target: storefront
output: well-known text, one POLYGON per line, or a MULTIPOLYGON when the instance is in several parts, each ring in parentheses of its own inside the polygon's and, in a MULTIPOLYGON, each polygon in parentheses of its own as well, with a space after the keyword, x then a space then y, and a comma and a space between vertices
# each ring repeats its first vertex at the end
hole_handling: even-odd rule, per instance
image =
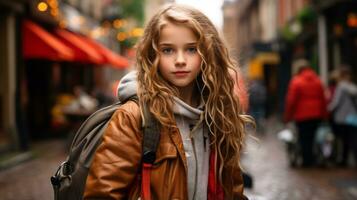
POLYGON ((337 68, 342 64, 350 66, 354 74, 355 81, 357 81, 357 62, 356 58, 357 46, 357 1, 348 1, 340 2, 336 1, 335 3, 331 4, 327 7, 322 8, 321 12, 323 13, 326 19, 327 29, 328 49, 329 61, 328 59, 329 67, 330 71, 337 68))
POLYGON ((22 45, 23 55, 25 62, 24 66, 26 84, 28 93, 28 100, 25 111, 27 114, 29 132, 31 138, 40 138, 51 137, 59 132, 54 128, 53 113, 53 109, 58 100, 58 98, 64 94, 73 94, 73 87, 78 86, 85 88, 87 92, 93 91, 98 85, 99 79, 95 73, 97 68, 102 69, 104 65, 113 67, 113 68, 122 70, 128 67, 128 60, 105 47, 101 44, 86 36, 64 29, 55 26, 46 29, 37 23, 30 20, 24 20, 22 28, 22 45))
POLYGON ((6 151, 17 149, 26 149, 27 145, 18 133, 17 122, 18 118, 17 113, 18 93, 17 86, 18 88, 17 70, 19 63, 17 58, 19 54, 19 50, 17 42, 19 30, 19 17, 24 11, 24 7, 22 1, 18 0, 12 1, 0 0, 0 72, 1 70, 0 77, 0 153, 6 151))
POLYGON ((255 54, 250 61, 248 65, 248 78, 253 81, 260 80, 264 84, 266 91, 265 113, 266 117, 270 116, 278 111, 278 106, 281 102, 279 104, 279 95, 278 91, 279 87, 278 83, 279 81, 279 75, 278 66, 280 62, 280 56, 273 47, 276 44, 270 43, 257 43, 253 46, 255 54))
POLYGON ((29 146, 29 140, 36 138, 51 137, 52 128, 52 109, 58 93, 71 91, 73 85, 84 85, 91 89, 106 78, 102 76, 102 69, 111 67, 115 71, 124 71, 129 65, 128 60, 107 48, 87 35, 67 29, 61 25, 59 16, 60 8, 57 1, 23 0, 0 0, 0 119, 0 153, 16 150, 27 150, 29 146))

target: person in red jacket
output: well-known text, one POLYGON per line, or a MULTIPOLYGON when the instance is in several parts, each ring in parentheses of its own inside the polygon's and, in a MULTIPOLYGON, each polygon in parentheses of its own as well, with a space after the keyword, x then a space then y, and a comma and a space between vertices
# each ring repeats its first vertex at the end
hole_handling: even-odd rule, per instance
POLYGON ((315 134, 318 126, 321 121, 327 117, 327 105, 323 85, 317 75, 310 67, 309 63, 305 59, 301 59, 294 62, 293 67, 295 74, 289 84, 286 99, 284 117, 285 122, 295 121, 298 132, 298 141, 302 151, 303 166, 310 166, 314 164, 313 147, 315 134))

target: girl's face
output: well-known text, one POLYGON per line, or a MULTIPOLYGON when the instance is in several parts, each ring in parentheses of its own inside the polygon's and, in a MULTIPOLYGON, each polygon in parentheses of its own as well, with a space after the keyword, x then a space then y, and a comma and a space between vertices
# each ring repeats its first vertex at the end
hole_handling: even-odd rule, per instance
POLYGON ((182 25, 177 25, 172 23, 168 23, 163 27, 161 31, 161 35, 159 41, 159 70, 163 78, 167 81, 172 85, 178 88, 179 90, 186 89, 193 87, 195 79, 200 72, 201 58, 197 51, 197 38, 192 30, 182 25))

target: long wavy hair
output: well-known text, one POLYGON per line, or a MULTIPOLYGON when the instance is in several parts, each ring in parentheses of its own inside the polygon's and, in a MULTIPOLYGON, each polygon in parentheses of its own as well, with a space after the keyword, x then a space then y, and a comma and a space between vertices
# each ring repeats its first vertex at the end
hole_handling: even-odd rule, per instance
POLYGON ((149 105, 150 110, 163 126, 171 127, 175 125, 175 120, 172 108, 173 102, 173 96, 178 96, 178 91, 163 79, 158 70, 159 62, 159 56, 158 43, 163 26, 168 23, 183 25, 191 29, 198 39, 198 52, 202 60, 201 67, 201 72, 196 80, 201 98, 205 102, 204 113, 201 118, 201 122, 205 122, 207 124, 210 134, 212 149, 216 152, 218 163, 218 178, 222 184, 223 169, 239 170, 240 166, 240 154, 243 144, 245 134, 245 123, 252 122, 251 118, 243 113, 238 97, 234 92, 234 81, 229 72, 235 71, 235 65, 230 56, 227 48, 211 21, 203 14, 194 8, 173 4, 162 8, 148 23, 144 31, 143 36, 137 45, 137 49, 138 85, 138 94, 141 104, 145 103, 149 105))

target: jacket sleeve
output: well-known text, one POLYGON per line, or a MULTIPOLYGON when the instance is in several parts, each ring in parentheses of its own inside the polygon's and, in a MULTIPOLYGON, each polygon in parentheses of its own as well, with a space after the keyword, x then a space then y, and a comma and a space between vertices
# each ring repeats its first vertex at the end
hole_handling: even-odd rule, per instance
POLYGON ((84 194, 84 199, 127 199, 130 191, 132 183, 136 180, 136 176, 141 158, 141 146, 142 136, 140 130, 140 113, 136 107, 138 114, 133 114, 133 112, 129 112, 121 107, 114 114, 103 136, 103 141, 100 145, 97 150, 87 178, 84 194))

